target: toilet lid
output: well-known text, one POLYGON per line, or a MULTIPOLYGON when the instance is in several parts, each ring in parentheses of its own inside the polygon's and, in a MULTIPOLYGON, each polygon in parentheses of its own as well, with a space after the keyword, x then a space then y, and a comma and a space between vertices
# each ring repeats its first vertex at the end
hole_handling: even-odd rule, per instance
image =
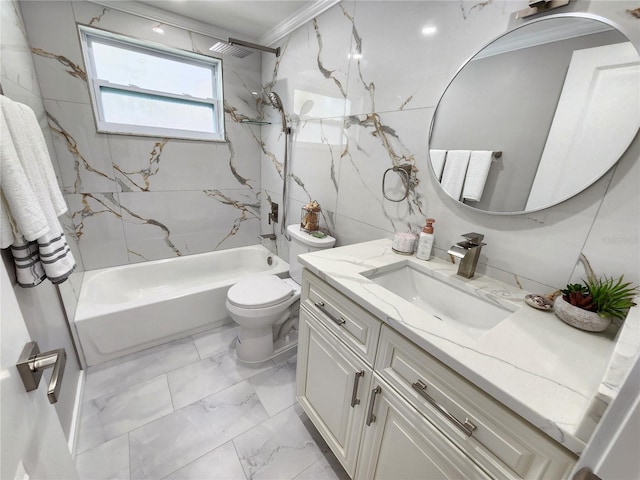
POLYGON ((271 306, 282 302, 293 295, 293 288, 275 275, 256 275, 238 282, 229 289, 227 296, 228 301, 237 306, 247 308, 261 308, 271 306))

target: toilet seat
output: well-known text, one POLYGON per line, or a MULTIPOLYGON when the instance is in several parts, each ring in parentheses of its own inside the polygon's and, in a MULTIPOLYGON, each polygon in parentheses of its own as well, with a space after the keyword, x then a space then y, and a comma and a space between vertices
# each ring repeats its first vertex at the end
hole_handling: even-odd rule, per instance
POLYGON ((238 307, 252 309, 264 308, 279 304, 291 298, 294 294, 293 288, 287 283, 277 276, 272 274, 268 275, 256 275, 242 280, 234 285, 228 290, 227 299, 229 303, 238 307))

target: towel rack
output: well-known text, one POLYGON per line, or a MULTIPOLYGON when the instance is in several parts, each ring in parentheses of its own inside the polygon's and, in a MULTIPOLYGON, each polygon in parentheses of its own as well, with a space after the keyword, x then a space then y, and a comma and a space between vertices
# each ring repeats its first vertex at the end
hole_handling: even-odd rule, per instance
POLYGON ((412 179, 413 169, 413 165, 408 163, 403 165, 395 166, 389 168, 384 172, 382 180, 382 191, 384 198, 390 201, 395 202, 400 202, 406 199, 409 193, 410 187, 416 183, 412 179), (404 195, 399 199, 395 199, 388 197, 385 191, 385 180, 386 176, 390 171, 397 172, 400 176, 402 180, 405 190, 404 195))

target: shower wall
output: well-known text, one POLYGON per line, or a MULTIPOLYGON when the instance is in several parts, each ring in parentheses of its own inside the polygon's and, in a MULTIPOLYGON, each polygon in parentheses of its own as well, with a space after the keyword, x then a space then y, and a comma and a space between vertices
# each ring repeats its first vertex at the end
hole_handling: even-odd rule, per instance
POLYGON ((255 96, 251 92, 260 91, 260 54, 253 54, 243 59, 223 55, 224 102, 227 143, 218 143, 97 133, 91 109, 84 66, 76 24, 82 24, 207 55, 214 41, 207 36, 162 24, 163 35, 151 30, 159 23, 80 0, 76 1, 24 1, 20 3, 44 101, 46 118, 58 159, 62 189, 70 209, 70 215, 65 227, 68 238, 76 243, 87 270, 247 245, 256 244, 260 226, 260 153, 262 146, 259 126, 239 123, 244 118, 255 118, 258 114, 255 96))
MULTIPOLYGON (((299 219, 300 206, 312 199, 318 200, 324 211, 323 225, 337 238, 339 245, 392 236, 395 231, 419 232, 427 216, 435 218, 435 254, 448 261, 446 250, 467 232, 483 232, 487 243, 480 258, 479 271, 534 291, 549 291, 585 276, 580 257, 582 253, 598 274, 623 275, 636 283, 640 281, 640 161, 640 142, 637 137, 616 167, 585 191, 560 205, 530 214, 496 216, 470 210, 447 197, 432 178, 427 159, 429 126, 438 99, 459 67, 492 39, 525 22, 514 17, 517 10, 527 6, 527 1, 356 1, 343 1, 278 42, 284 54, 277 60, 263 55, 262 80, 265 88, 278 92, 294 123, 289 190, 289 219, 299 219), (406 202, 392 203, 382 197, 381 184, 385 169, 407 162, 416 166, 419 183, 406 202), (436 27, 435 34, 423 35, 422 28, 436 27)), ((267 232, 267 201, 281 201, 283 144, 279 124, 262 127, 267 151, 276 155, 262 155, 263 227, 267 232)), ((640 45, 640 20, 632 14, 636 1, 576 1, 560 11, 586 12, 604 17, 619 25, 636 46, 640 45)), ((277 242, 282 255, 287 245, 279 235, 277 242)))

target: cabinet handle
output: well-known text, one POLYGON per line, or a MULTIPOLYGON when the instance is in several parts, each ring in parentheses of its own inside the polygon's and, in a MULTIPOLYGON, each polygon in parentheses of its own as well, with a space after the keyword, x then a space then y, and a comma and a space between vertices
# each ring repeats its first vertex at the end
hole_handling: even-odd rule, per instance
POLYGON ((372 392, 368 410, 366 425, 370 427, 370 424, 376 421, 376 417, 373 413, 374 408, 375 404, 376 395, 380 394, 381 392, 381 388, 380 386, 376 386, 376 388, 372 390, 372 392))
POLYGON ((357 398, 357 394, 359 382, 360 377, 364 377, 364 370, 362 370, 355 373, 354 383, 353 387, 351 403, 351 407, 355 407, 356 405, 360 404, 360 399, 357 398))
POLYGON ((325 307, 325 306, 324 302, 319 301, 321 302, 316 302, 314 303, 317 308, 327 316, 335 323, 340 326, 347 322, 346 321, 343 317, 335 318, 325 307))
POLYGON ((419 380, 412 384, 413 389, 418 392, 421 396, 433 406, 464 433, 468 436, 472 436, 473 431, 477 430, 477 426, 471 422, 468 418, 465 418, 464 422, 461 422, 450 413, 426 392, 427 386, 423 381, 419 380))

